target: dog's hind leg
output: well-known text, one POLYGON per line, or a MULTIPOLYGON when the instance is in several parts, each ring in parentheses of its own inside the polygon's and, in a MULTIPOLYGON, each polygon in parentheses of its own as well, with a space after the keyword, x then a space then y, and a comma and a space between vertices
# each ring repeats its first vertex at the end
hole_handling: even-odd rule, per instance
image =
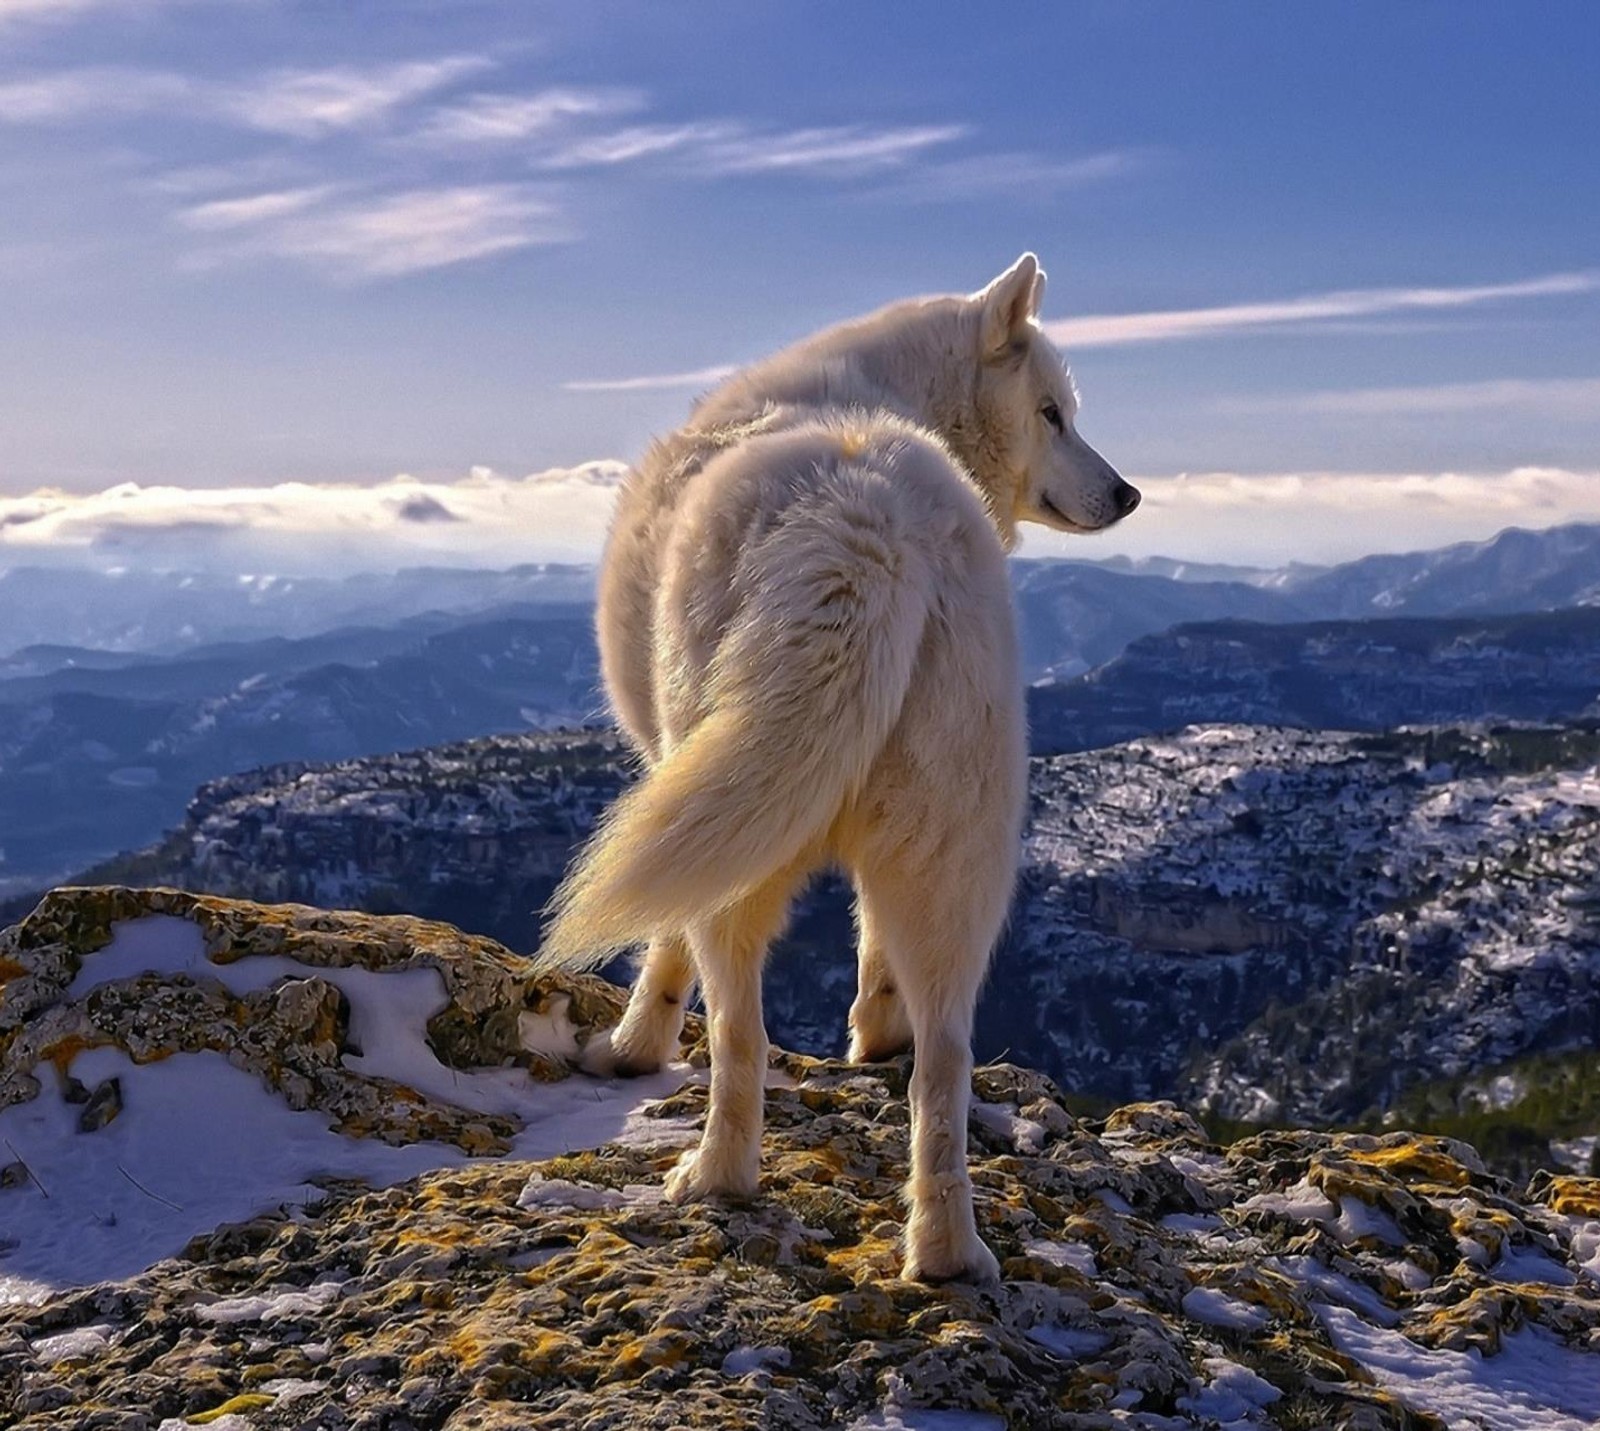
POLYGON ((706 1126, 699 1147, 683 1156, 666 1179, 666 1198, 676 1204, 713 1196, 749 1197, 757 1191, 768 1044, 762 1016, 761 979, 767 948, 782 927, 797 879, 788 873, 773 879, 733 907, 690 931, 690 942, 704 997, 709 1031, 711 1078, 706 1126))
POLYGON ((649 943, 622 1019, 616 1026, 595 1035, 582 1049, 579 1067, 597 1077, 633 1077, 657 1072, 677 1056, 686 1006, 695 984, 695 968, 687 941, 682 935, 660 936, 649 943))
POLYGON ((998 1261, 977 1234, 967 1160, 967 1126, 973 1061, 970 1042, 978 979, 954 987, 919 989, 909 1003, 917 1047, 910 1091, 912 1123, 909 1185, 910 1216, 906 1230, 903 1275, 908 1281, 991 1280, 999 1275, 998 1261))
POLYGON ((847 1056, 850 1062, 871 1062, 886 1059, 911 1049, 913 1033, 903 999, 897 987, 878 932, 873 926, 868 908, 858 899, 856 909, 859 947, 858 964, 858 992, 849 1012, 850 1043, 847 1056))

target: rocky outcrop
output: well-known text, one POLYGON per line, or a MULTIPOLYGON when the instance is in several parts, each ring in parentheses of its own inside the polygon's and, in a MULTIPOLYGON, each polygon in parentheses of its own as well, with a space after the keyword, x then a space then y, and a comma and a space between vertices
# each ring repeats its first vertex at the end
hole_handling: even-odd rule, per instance
POLYGON ((353 968, 378 972, 430 969, 439 975, 445 1002, 427 1021, 427 1043, 444 1067, 464 1068, 516 1064, 536 1078, 565 1077, 566 1065, 523 1040, 523 1021, 560 1016, 574 1034, 613 1022, 622 1007, 616 990, 602 982, 554 976, 533 980, 526 964, 491 941, 415 918, 375 919, 296 906, 269 907, 166 890, 104 888, 56 890, 25 920, 0 937, 0 1109, 41 1095, 41 1070, 49 1068, 68 1101, 90 1101, 95 1094, 71 1078, 73 1059, 91 1049, 112 1048, 141 1065, 183 1053, 216 1052, 278 1093, 292 1110, 325 1110, 338 1132, 392 1142, 447 1141, 472 1154, 507 1151, 515 1123, 493 1114, 475 1118, 458 1107, 387 1078, 353 1071, 344 1060, 352 1051, 349 1002, 334 971, 353 968), (201 968, 137 973, 127 964, 101 983, 95 956, 112 944, 116 927, 153 916, 190 922, 206 947, 201 968), (264 987, 232 988, 225 973, 246 961, 266 964, 264 987))
MULTIPOLYGON (((896 1279, 908 1061, 867 1066, 775 1053, 761 1195, 753 1204, 674 1208, 660 1201, 661 1176, 704 1113, 705 1087, 685 1068, 640 1100, 625 1132, 530 1162, 505 1157, 488 1137, 466 1155, 456 1132, 479 1113, 473 1078, 515 1077, 526 1113, 584 1090, 597 1107, 619 1087, 565 1077, 554 1053, 612 1015, 618 996, 596 980, 537 981, 504 949, 423 921, 276 909, 156 891, 65 890, 0 942, 0 1134, 37 1130, 26 1110, 72 1096, 73 1068, 114 1044, 132 1057, 118 1112, 86 1132, 64 1124, 58 1140, 85 1149, 154 1114, 142 1077, 220 1051, 266 1100, 297 1104, 344 1147, 413 1140, 447 1150, 450 1166, 397 1179, 333 1180, 285 1209, 266 1201, 222 1227, 200 1229, 147 1268, 84 1287, 66 1273, 0 1311, 0 1405, 18 1427, 425 1428, 1075 1428, 1348 1427, 1579 1431, 1600 1416, 1600 1180, 1542 1176, 1524 1190, 1492 1175, 1468 1145, 1407 1134, 1266 1133, 1220 1148, 1170 1104, 1134 1104, 1099 1120, 1074 1119, 1049 1079, 1010 1064, 979 1067, 970 1133, 980 1226, 1005 1267, 998 1287, 914 1287, 896 1279), (409 1007, 427 1016, 422 1041, 461 1083, 453 1121, 446 1088, 416 1059, 418 1081, 352 1093, 384 1054, 368 1013, 409 1007), (427 981, 436 997, 410 1006, 393 993, 427 981), (425 1118, 385 1114, 406 1105, 435 1109, 425 1118)), ((0 1230, 14 1238, 71 1191, 34 1160, 0 1187, 0 1230)), ((140 1197, 125 1216, 169 1214, 140 1197)))

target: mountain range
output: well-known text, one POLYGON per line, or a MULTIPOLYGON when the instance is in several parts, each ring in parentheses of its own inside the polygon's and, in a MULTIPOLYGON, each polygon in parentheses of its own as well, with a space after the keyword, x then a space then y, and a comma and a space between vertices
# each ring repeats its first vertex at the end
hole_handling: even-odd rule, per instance
POLYGON ((280 639, 201 648, 170 658, 125 657, 111 663, 77 662, 0 682, 0 892, 59 879, 110 852, 145 844, 176 822, 195 787, 225 773, 289 759, 334 759, 475 734, 581 723, 600 714, 597 661, 587 607, 547 606, 459 621, 422 616, 389 628, 353 628, 297 640, 280 639))
MULTIPOLYGON (((1109 659, 1136 637, 1185 621, 1228 619, 1303 621, 1403 615, 1432 616, 1516 612, 1593 604, 1600 596, 1600 524, 1577 524, 1534 531, 1510 528, 1487 541, 1362 559, 1331 567, 1250 568, 1161 558, 1104 560, 1067 560, 1014 562, 1031 668, 1037 674, 1072 675, 1109 659)), ((468 616, 511 604, 588 602, 594 591, 593 568, 543 563, 494 571, 429 566, 335 578, 116 567, 91 569, 0 564, 0 676, 36 674, 58 660, 106 660, 106 653, 176 654, 190 648, 271 637, 305 637, 346 627, 386 626, 428 613, 468 616), (23 651, 28 647, 74 647, 99 655, 23 651)))
POLYGON ((0 565, 0 678, 42 674, 62 666, 103 663, 120 652, 169 657, 216 644, 312 636, 346 627, 365 629, 389 626, 427 614, 469 615, 520 603, 586 603, 593 598, 594 574, 591 567, 539 564, 496 571, 423 567, 334 578, 119 566, 100 569, 0 565))
POLYGON ((1600 710, 1600 608, 1586 607, 1507 616, 1419 617, 1277 625, 1237 621, 1185 624, 1138 639, 1106 664, 1074 681, 1037 683, 1029 692, 1030 739, 1036 754, 1084 750, 1201 722, 1243 722, 1314 729, 1377 731, 1407 725, 1493 720, 1553 721, 1586 717, 1600 710))
MULTIPOLYGON (((287 760, 337 760, 488 734, 587 722, 604 710, 589 619, 594 576, 590 568, 541 565, 496 572, 433 568, 342 579, 26 568, 0 570, 0 709, 0 893, 32 890, 119 850, 143 846, 176 823, 196 786, 226 774, 287 760)), ((1494 718, 1563 719, 1583 714, 1595 697, 1599 619, 1587 608, 1506 621, 1499 613, 1587 606, 1600 586, 1600 526, 1575 526, 1539 532, 1509 531, 1488 542, 1320 568, 1245 569, 1169 561, 1015 562, 1014 571, 1036 751, 1065 752, 1211 720, 1372 729, 1407 722, 1494 718)))
POLYGON ((1384 618, 1477 616, 1563 609, 1600 603, 1600 525, 1578 524, 1538 531, 1508 529, 1486 542, 1459 544, 1431 551, 1370 557, 1327 568, 1293 565, 1276 569, 1220 568, 1156 559, 1140 563, 1017 562, 1016 581, 1026 657, 1032 679, 1068 679, 1111 660, 1136 640, 1179 624, 1225 620, 1288 623, 1384 618))

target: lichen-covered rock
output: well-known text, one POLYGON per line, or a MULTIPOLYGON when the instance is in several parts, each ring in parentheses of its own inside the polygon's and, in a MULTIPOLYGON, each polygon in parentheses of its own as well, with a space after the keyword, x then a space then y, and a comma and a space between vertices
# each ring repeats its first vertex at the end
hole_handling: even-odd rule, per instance
POLYGON ((615 1020, 621 1007, 619 992, 601 980, 532 975, 531 964, 492 941, 425 919, 325 911, 297 905, 268 906, 171 890, 98 887, 54 890, 27 919, 0 935, 0 1109, 38 1095, 40 1067, 51 1067, 65 1084, 73 1057, 90 1048, 117 1047, 139 1065, 180 1053, 215 1050, 280 1092, 292 1108, 326 1110, 341 1131, 401 1144, 422 1138, 452 1142, 468 1153, 505 1152, 516 1124, 502 1115, 472 1113, 429 1094, 349 1067, 348 1002, 332 971, 433 969, 442 984, 443 1004, 427 1021, 427 1042, 442 1065, 460 1069, 518 1063, 536 1078, 561 1078, 567 1067, 525 1034, 531 1023, 559 1024, 575 1044, 615 1020), (154 917, 184 920, 195 927, 205 955, 189 968, 142 974, 129 965, 101 978, 100 966, 119 926, 154 917), (283 974, 261 988, 251 960, 281 961, 266 968, 283 974))
MULTIPOLYGON (((485 1156, 383 1187, 335 1184, 316 1203, 217 1228, 140 1274, 0 1310, 0 1404, 20 1427, 437 1428, 441 1431, 946 1426, 918 1409, 964 1413, 963 1428, 1436 1428, 1467 1424, 1510 1431, 1584 1431, 1600 1418, 1600 1181, 1543 1177, 1524 1191, 1486 1171, 1469 1146, 1439 1138, 1272 1131, 1220 1148, 1171 1104, 1135 1104, 1098 1121, 1074 1119, 1047 1078, 1004 1064, 978 1068, 970 1136, 979 1225, 1004 1266, 998 1286, 922 1287, 897 1279, 909 1060, 863 1067, 778 1052, 769 1091, 761 1196, 751 1204, 674 1208, 660 1199, 662 1175, 705 1108, 705 1087, 693 1080, 647 1108, 658 1133, 529 1163, 485 1156)), ((77 931, 153 910, 204 920, 209 943, 226 930, 229 954, 294 940, 299 961, 327 966, 360 945, 363 960, 471 965, 442 976, 478 1016, 548 998, 504 952, 434 926, 154 894, 96 891, 58 895, 50 913, 0 945, 13 966, 0 1016, 31 1002, 33 1013, 3 1024, 4 1056, 60 1003, 86 961, 77 931), (54 997, 23 990, 11 1005, 13 982, 53 979, 54 997)), ((336 1083, 341 1033, 325 1001, 283 983, 257 1009, 324 1053, 304 1055, 312 1103, 336 1083)), ((574 980, 559 991, 591 1023, 610 1016, 616 997, 574 980)), ((119 1037, 128 1017, 120 1000, 72 1025, 77 1037, 119 1037)), ((413 1136, 417 1125, 374 1117, 371 1131, 413 1136)), ((199 1002, 197 1018, 227 1018, 230 1006, 199 1002)), ((25 1185, 0 1189, 0 1232, 6 1199, 33 1195, 25 1185)), ((174 1011, 158 1042, 184 1038, 174 1011)))

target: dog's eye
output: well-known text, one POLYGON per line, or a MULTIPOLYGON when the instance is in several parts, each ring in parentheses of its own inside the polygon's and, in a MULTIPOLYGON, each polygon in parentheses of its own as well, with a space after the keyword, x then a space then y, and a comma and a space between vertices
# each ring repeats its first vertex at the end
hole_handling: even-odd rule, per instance
POLYGON ((1058 405, 1051 401, 1044 404, 1040 411, 1047 423, 1059 434, 1064 433, 1064 422, 1062 413, 1058 405))

